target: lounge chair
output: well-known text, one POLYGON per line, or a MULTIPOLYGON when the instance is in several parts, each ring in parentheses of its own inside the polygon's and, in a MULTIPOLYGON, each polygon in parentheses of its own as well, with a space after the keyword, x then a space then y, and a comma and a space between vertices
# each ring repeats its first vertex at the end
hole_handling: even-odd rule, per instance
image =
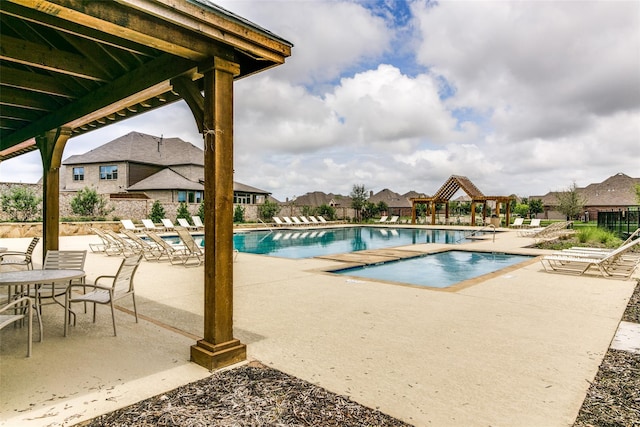
POLYGON ((529 228, 537 228, 541 227, 541 219, 533 218, 528 225, 529 228))
POLYGON ((174 230, 174 226, 173 222, 169 219, 167 218, 163 218, 165 219, 161 219, 164 229, 164 231, 172 231, 174 230))
POLYGON ((285 216, 283 217, 282 217, 286 224, 289 225, 295 225, 295 223, 291 220, 292 219, 286 216, 285 216))
POLYGON ((520 217, 521 218, 515 218, 512 224, 511 223, 511 228, 522 228, 524 224, 524 218, 520 217))
POLYGON ((399 218, 399 216, 392 216, 388 221, 388 223, 397 223, 399 218))
POLYGON ((32 258, 33 252, 39 241, 41 237, 33 237, 25 252, 13 251, 7 251, 0 253, 0 266, 25 266, 28 270, 32 270, 33 268, 32 258))
POLYGON ((124 228, 135 232, 140 232, 145 230, 145 228, 143 227, 136 227, 132 221, 133 220, 127 219, 123 219, 125 220, 120 220, 124 228))
MULTIPOLYGON (((188 230, 194 230, 197 228, 189 224, 189 223, 187 219, 183 218, 177 218, 177 222, 179 223, 179 226, 184 228, 188 230)), ((177 227, 174 227, 174 231, 176 228, 177 227)))
POLYGON ((385 223, 387 220, 388 216, 381 216, 379 220, 376 222, 381 223, 385 223))
POLYGON ((312 215, 308 216, 308 218, 311 222, 312 223, 317 224, 319 223, 318 219, 314 216, 310 216, 312 215))
POLYGON ((276 216, 272 217, 274 221, 277 226, 283 226, 286 224, 278 217, 274 217, 276 216))
POLYGON ((160 231, 161 229, 155 225, 153 221, 149 219, 142 219, 141 221, 143 224, 145 230, 160 231))
POLYGON ((204 253, 199 245, 195 241, 192 236, 188 231, 188 230, 182 227, 176 227, 175 229, 179 237, 185 246, 185 250, 176 258, 179 258, 184 266, 197 266, 201 265, 204 259, 204 253), (194 259, 197 263, 193 264, 188 261, 194 259))
MULTIPOLYGON (((133 232, 129 230, 122 230, 122 233, 141 249, 141 252, 146 260, 159 260, 163 254, 163 249, 157 245, 154 241, 148 241, 140 237, 140 235, 133 232)), ((151 229, 146 231, 152 231, 151 229)))
POLYGON ((329 222, 323 217, 324 216, 319 215, 317 215, 317 219, 321 222, 319 223, 325 224, 329 222))
POLYGON ((538 228, 531 230, 522 230, 518 232, 518 235, 522 237, 530 237, 538 239, 547 239, 556 238, 562 234, 566 234, 568 232, 567 228, 572 224, 572 221, 560 221, 549 224, 547 227, 542 228, 538 228))
POLYGON ((192 220, 195 228, 199 230, 204 230, 204 225, 200 217, 198 216, 192 216, 192 220))
POLYGON ((629 254, 632 248, 640 243, 640 238, 631 241, 603 256, 576 255, 575 253, 558 253, 545 256, 540 260, 546 272, 555 272, 581 275, 585 273, 590 269, 596 269, 603 277, 612 278, 629 278, 640 262, 640 256, 629 254))
POLYGON ((299 226, 303 225, 303 223, 298 217, 294 216, 292 216, 291 219, 295 225, 299 226))
POLYGON ((112 238, 119 248, 118 255, 128 256, 133 254, 137 254, 141 253, 142 249, 134 242, 130 240, 125 239, 113 231, 111 230, 105 230, 104 233, 112 238))
POLYGON ((73 289, 74 285, 70 286, 66 293, 65 304, 65 313, 64 336, 67 336, 68 329, 70 308, 72 303, 80 302, 87 303, 93 303, 93 321, 95 324, 96 316, 96 304, 110 304, 114 335, 117 336, 114 305, 114 301, 130 295, 133 301, 133 305, 136 323, 138 323, 138 320, 133 281, 134 276, 141 261, 143 255, 139 254, 125 258, 122 262, 115 276, 107 276, 105 275, 97 277, 93 284, 83 284, 83 286, 94 289, 92 291, 81 294, 74 294, 73 289), (103 285, 98 283, 105 280, 112 281, 110 285, 103 285))
POLYGON ((99 244, 94 244, 90 243, 89 245, 92 252, 99 252, 104 253, 109 256, 114 255, 121 255, 124 253, 124 249, 118 240, 114 239, 111 235, 100 229, 96 228, 91 228, 91 231, 99 237, 103 242, 99 244))
POLYGON ((170 244, 155 233, 155 232, 150 231, 146 232, 146 233, 149 238, 154 241, 161 250, 161 254, 158 260, 160 260, 165 256, 173 265, 175 260, 181 261, 181 257, 186 254, 186 248, 183 244, 178 245, 174 245, 170 244))
POLYGON ((306 225, 311 225, 311 222, 304 216, 300 216, 299 218, 302 223, 306 225))

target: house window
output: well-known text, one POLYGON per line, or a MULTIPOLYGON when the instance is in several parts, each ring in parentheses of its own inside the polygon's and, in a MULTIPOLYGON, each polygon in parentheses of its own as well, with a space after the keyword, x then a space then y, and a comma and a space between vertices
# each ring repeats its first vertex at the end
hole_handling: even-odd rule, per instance
POLYGON ((84 181, 84 167, 74 167, 73 170, 73 180, 76 181, 84 181))
POLYGON ((251 204, 251 194, 243 193, 234 193, 234 204, 251 204))
POLYGON ((118 176, 118 170, 117 166, 113 165, 109 165, 111 166, 100 166, 100 179, 103 180, 117 180, 118 176))
POLYGON ((201 203, 203 199, 203 192, 201 191, 178 191, 178 202, 193 203, 201 203))

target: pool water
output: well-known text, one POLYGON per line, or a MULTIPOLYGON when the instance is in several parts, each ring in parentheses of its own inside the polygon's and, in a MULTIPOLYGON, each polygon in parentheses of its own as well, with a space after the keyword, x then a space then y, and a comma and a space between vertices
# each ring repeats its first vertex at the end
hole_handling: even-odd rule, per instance
POLYGON ((445 288, 466 280, 499 270, 532 259, 528 256, 492 253, 457 251, 449 251, 403 260, 387 262, 375 265, 338 270, 332 273, 365 278, 404 283, 413 285, 437 288, 445 288))
POLYGON ((392 247, 426 243, 440 243, 451 244, 464 242, 471 232, 459 230, 424 229, 365 227, 347 227, 345 228, 324 228, 320 230, 292 230, 254 231, 234 234, 234 247, 241 252, 289 258, 304 258, 392 247))

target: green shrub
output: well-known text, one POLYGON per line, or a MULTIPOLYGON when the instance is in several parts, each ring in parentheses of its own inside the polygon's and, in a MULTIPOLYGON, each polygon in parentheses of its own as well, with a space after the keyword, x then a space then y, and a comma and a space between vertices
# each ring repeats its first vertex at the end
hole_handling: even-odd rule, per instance
POLYGON ((176 219, 180 218, 184 218, 185 219, 190 223, 190 218, 191 216, 186 203, 182 202, 181 202, 178 208, 176 215, 176 219))
POLYGON ((258 213, 260 218, 266 221, 270 222, 272 221, 272 217, 278 215, 280 210, 280 206, 276 203, 269 200, 266 200, 264 203, 258 206, 258 213))
POLYGON ((242 206, 238 205, 237 205, 234 210, 233 221, 235 223, 243 223, 244 221, 244 216, 245 210, 242 206))
POLYGON ((29 188, 25 187, 14 187, 6 193, 2 194, 1 199, 1 205, 3 210, 8 213, 12 221, 26 222, 27 221, 37 219, 37 217, 40 213, 40 207, 39 205, 43 198, 37 196, 35 192, 29 188))
POLYGON ((72 211, 75 214, 82 217, 104 217, 116 208, 109 208, 106 201, 99 195, 96 190, 88 187, 85 187, 77 193, 70 203, 72 211))
POLYGON ((152 206, 150 214, 150 219, 155 223, 160 223, 162 219, 166 218, 166 213, 164 208, 161 203, 157 200, 155 200, 152 206))

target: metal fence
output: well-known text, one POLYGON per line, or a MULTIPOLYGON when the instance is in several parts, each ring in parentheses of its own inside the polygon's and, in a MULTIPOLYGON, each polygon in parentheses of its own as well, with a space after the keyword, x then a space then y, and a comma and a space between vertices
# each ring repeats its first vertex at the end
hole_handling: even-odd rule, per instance
POLYGON ((598 227, 606 229, 624 236, 627 236, 640 227, 640 207, 631 207, 631 208, 608 211, 598 211, 598 227))

